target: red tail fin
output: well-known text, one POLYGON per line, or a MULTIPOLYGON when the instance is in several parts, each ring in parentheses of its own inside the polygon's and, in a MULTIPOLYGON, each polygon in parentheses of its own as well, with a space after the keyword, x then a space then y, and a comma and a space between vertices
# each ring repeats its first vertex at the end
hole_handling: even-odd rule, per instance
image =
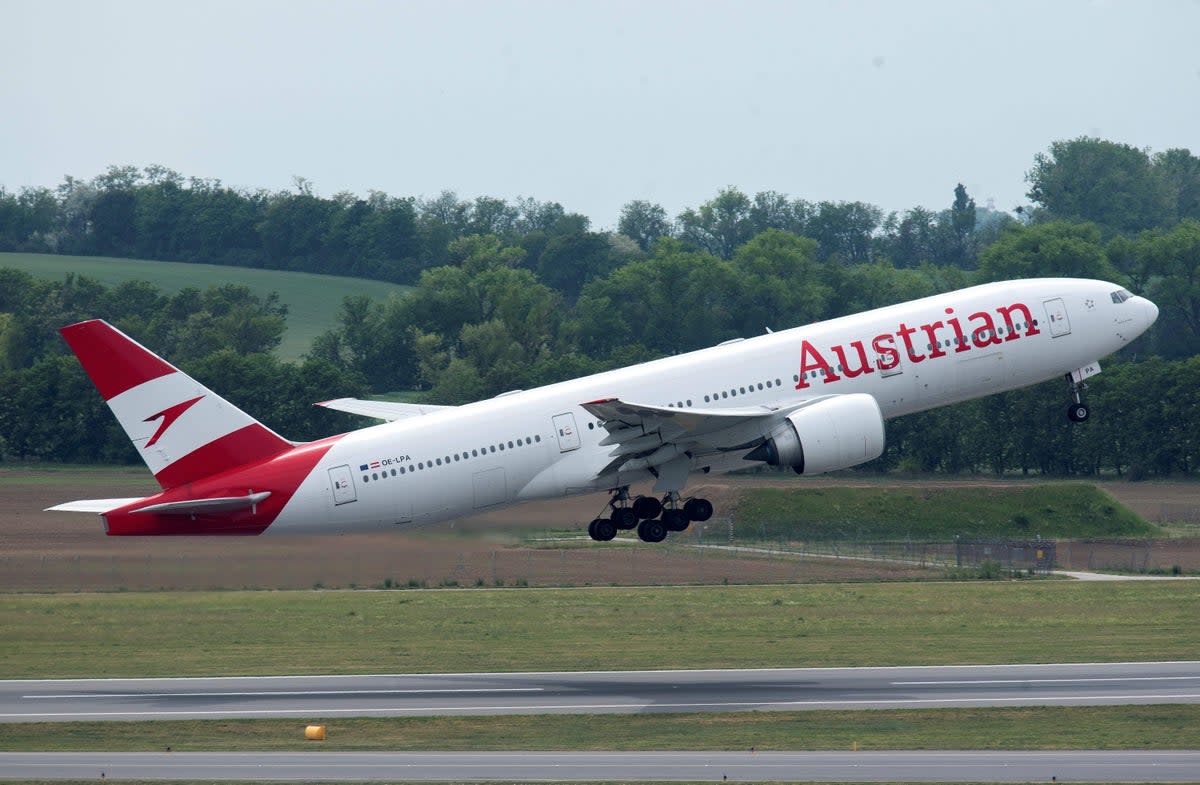
POLYGON ((189 483, 234 467, 267 459, 290 449, 293 445, 106 322, 95 319, 65 327, 60 331, 163 489, 189 483))

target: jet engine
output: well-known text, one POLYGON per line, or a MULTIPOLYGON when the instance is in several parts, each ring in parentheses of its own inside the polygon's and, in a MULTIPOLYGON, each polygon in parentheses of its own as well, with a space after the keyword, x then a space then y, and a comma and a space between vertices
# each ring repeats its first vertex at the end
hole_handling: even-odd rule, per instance
POLYGON ((790 466, 799 474, 818 474, 861 464, 882 455, 885 443, 883 419, 877 402, 871 395, 859 393, 843 395, 819 402, 793 412, 767 436, 765 441, 744 457, 748 460, 763 461, 772 466, 790 466))

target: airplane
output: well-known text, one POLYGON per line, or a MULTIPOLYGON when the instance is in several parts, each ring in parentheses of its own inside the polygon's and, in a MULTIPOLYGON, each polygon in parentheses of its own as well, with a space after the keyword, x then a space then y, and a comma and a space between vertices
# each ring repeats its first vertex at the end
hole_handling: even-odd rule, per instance
POLYGON ((883 454, 884 420, 1058 378, 1066 380, 1069 420, 1084 423, 1091 413, 1083 398, 1085 380, 1100 372, 1100 359, 1126 346, 1156 322, 1156 305, 1109 282, 1080 279, 1030 279, 986 284, 791 329, 725 342, 718 346, 454 407, 344 399, 318 404, 387 422, 306 443, 288 441, 103 320, 91 320, 61 328, 61 332, 163 490, 149 497, 73 501, 48 509, 100 513, 107 535, 236 535, 337 533, 412 528, 532 500, 607 490, 611 500, 587 529, 592 539, 607 542, 626 529, 652 544, 714 515, 709 500, 683 495, 692 473, 725 472, 765 463, 809 475, 853 467, 883 454), (653 481, 652 494, 631 497, 631 485, 653 481))

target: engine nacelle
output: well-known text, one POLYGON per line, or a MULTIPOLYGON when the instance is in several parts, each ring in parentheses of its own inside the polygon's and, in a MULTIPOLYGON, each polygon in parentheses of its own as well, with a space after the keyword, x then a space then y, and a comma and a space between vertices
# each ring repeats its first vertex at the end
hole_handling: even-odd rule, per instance
POLYGON ((837 396, 793 412, 768 436, 767 440, 744 457, 748 460, 763 461, 773 466, 791 466, 798 474, 817 474, 850 467, 872 460, 883 453, 885 442, 883 420, 878 404, 871 395, 861 393, 837 396))

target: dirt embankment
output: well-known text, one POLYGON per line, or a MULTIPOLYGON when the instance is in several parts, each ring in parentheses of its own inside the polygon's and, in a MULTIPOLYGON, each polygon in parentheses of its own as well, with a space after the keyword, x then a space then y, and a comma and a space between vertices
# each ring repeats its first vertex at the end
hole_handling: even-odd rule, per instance
MULTIPOLYGON (((111 538, 104 535, 97 515, 41 512, 46 507, 69 499, 144 495, 155 491, 152 481, 127 472, 89 473, 82 478, 65 472, 0 472, 0 592, 97 590, 291 588, 409 585, 632 585, 896 579, 926 574, 919 566, 758 555, 739 555, 690 547, 697 544, 729 544, 730 534, 727 518, 743 488, 762 485, 804 487, 791 479, 722 477, 697 483, 693 491, 711 499, 719 512, 713 520, 663 544, 594 544, 586 539, 530 545, 515 533, 541 529, 549 536, 573 529, 583 537, 587 522, 603 510, 607 497, 603 494, 522 505, 419 531, 329 537, 195 538, 111 538)), ((1163 510, 1200 510, 1200 485, 1111 483, 1104 486, 1130 507, 1152 520, 1163 510)), ((1132 565, 1136 569, 1177 564, 1200 569, 1200 541, 1172 541, 1165 551, 1148 551, 1140 555, 1087 552, 1074 545, 1069 566, 1080 568, 1132 565)), ((807 481, 808 485, 903 485, 911 488, 912 482, 868 478, 807 481)), ((923 486, 962 485, 961 481, 920 481, 923 486)))

